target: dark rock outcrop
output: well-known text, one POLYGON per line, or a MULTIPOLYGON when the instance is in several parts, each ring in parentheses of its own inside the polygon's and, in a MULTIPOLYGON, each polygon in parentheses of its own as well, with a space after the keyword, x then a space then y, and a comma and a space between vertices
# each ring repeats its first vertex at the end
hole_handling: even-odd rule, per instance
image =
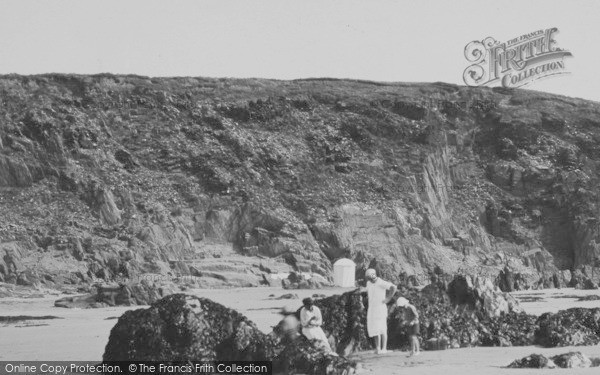
POLYGON ((246 360, 261 361, 273 361, 275 372, 285 371, 291 373, 298 371, 309 374, 341 375, 353 372, 355 364, 343 358, 324 354, 300 336, 299 341, 286 345, 281 345, 275 337, 263 334, 252 322, 237 312, 204 298, 199 298, 182 294, 176 294, 164 298, 152 304, 150 308, 130 311, 123 314, 111 331, 103 357, 104 362, 129 360, 164 361, 242 361, 246 360))
MULTIPOLYGON (((515 272, 508 267, 504 267, 499 273, 494 283, 499 287, 502 292, 512 292, 512 291, 529 289, 530 286, 526 278, 519 272, 515 272)), ((566 287, 566 284, 561 276, 554 274, 553 277, 553 287, 558 288, 562 287, 566 287)))
POLYGON ((556 366, 552 360, 545 356, 540 354, 534 354, 515 361, 508 365, 509 368, 535 368, 539 369, 546 368, 555 368, 556 366))
MULTIPOLYGON (((595 266, 594 268, 590 267, 590 272, 586 272, 585 272, 587 268, 583 267, 575 270, 572 274, 572 277, 568 285, 569 287, 573 287, 577 289, 592 290, 598 289, 598 285, 591 277, 593 273, 595 266), (592 274, 588 277, 588 273, 592 274)), ((597 277, 599 273, 600 275, 600 271, 596 271, 597 277)))
POLYGON ((334 345, 333 349, 338 353, 342 355, 347 355, 359 350, 370 348, 369 340, 367 336, 366 325, 366 316, 368 304, 366 302, 366 295, 357 290, 339 295, 329 297, 315 301, 315 305, 319 307, 322 313, 324 322, 322 327, 326 334, 333 337, 334 345))
POLYGON ((273 346, 268 337, 260 332, 253 323, 235 311, 206 299, 198 298, 181 294, 175 294, 160 300, 147 309, 128 311, 123 314, 111 331, 103 357, 104 361, 140 360, 155 361, 184 361, 188 360, 201 361, 226 360, 267 360, 273 356, 273 346))
POLYGON ((537 354, 533 354, 513 362, 507 367, 512 368, 557 368, 555 367, 564 368, 587 368, 600 366, 596 358, 591 359, 580 352, 570 352, 568 353, 556 355, 549 358, 543 355, 537 354))
POLYGON ((552 361, 559 367, 564 368, 587 368, 592 366, 592 361, 585 355, 580 352, 571 352, 567 353, 561 354, 551 357, 552 361))
MULTIPOLYGON (((488 305, 481 302, 478 289, 469 284, 463 276, 455 278, 454 286, 446 290, 441 285, 431 284, 420 290, 401 288, 396 297, 403 296, 416 306, 420 317, 420 338, 422 347, 427 350, 442 350, 450 348, 481 346, 522 346, 539 345, 549 347, 575 345, 593 345, 600 342, 600 311, 596 309, 572 309, 561 311, 555 314, 548 313, 539 317, 527 314, 519 310, 516 301, 510 309, 499 314, 489 314, 488 305), (458 284, 464 286, 459 294, 465 292, 473 298, 457 298, 458 284)), ((366 333, 366 313, 368 308, 366 293, 358 290, 318 300, 314 303, 321 308, 324 320, 323 328, 338 353, 346 355, 358 350, 371 349, 371 344, 366 333)), ((389 347, 393 349, 407 349, 408 345, 407 327, 402 310, 390 304, 388 318, 389 347)), ((478 283, 480 288, 488 283, 478 283)))
MULTIPOLYGON (((480 295, 483 285, 492 284, 488 282, 477 282, 475 288, 464 276, 458 276, 446 291, 438 285, 430 284, 421 291, 406 289, 397 292, 416 306, 420 316, 420 339, 424 348, 434 350, 470 346, 516 346, 539 345, 547 347, 576 345, 594 345, 600 342, 600 310, 579 308, 564 310, 554 314, 548 313, 538 317, 526 314, 520 310, 516 301, 509 303, 504 300, 508 309, 497 314, 490 314, 490 311, 500 311, 489 307, 497 305, 482 302, 480 295)), ((335 342, 338 353, 350 353, 356 350, 370 348, 371 345, 366 335, 366 312, 368 307, 365 294, 357 290, 338 296, 334 296, 315 301, 323 313, 325 331, 335 342)), ((390 306, 388 316, 389 348, 406 348, 408 341, 406 324, 401 309, 390 306)), ((496 298, 501 298, 503 293, 499 293, 496 298)))
POLYGON ((600 308, 589 309, 581 308, 570 308, 572 309, 562 310, 555 314, 549 313, 542 314, 538 319, 536 323, 538 327, 535 333, 535 340, 537 344, 547 347, 583 345, 595 345, 600 343, 600 308))
MULTIPOLYGON (((496 346, 533 345, 537 317, 510 310, 497 315, 487 313, 485 304, 481 303, 477 294, 472 294, 478 299, 471 305, 467 299, 461 304, 452 303, 447 291, 437 285, 430 284, 421 291, 411 289, 398 291, 398 296, 403 296, 416 306, 420 316, 420 339, 424 348, 435 350, 468 346, 496 346)), ((357 290, 340 295, 321 299, 314 303, 321 308, 324 321, 323 329, 331 339, 337 352, 346 355, 358 350, 371 349, 371 344, 366 333, 366 315, 368 307, 366 293, 357 290)), ((389 348, 405 348, 408 344, 407 327, 401 309, 394 307, 390 302, 388 318, 389 348)))
POLYGON ((472 309, 477 309, 491 316, 499 316, 511 312, 519 312, 521 311, 516 300, 509 294, 503 292, 493 285, 489 279, 477 277, 473 280, 470 276, 457 275, 448 285, 447 292, 453 304, 466 306, 472 309))

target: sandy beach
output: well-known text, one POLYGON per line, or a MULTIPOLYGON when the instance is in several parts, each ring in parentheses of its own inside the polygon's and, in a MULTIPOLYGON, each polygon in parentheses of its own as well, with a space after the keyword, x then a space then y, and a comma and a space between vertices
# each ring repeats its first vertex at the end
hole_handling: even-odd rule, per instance
MULTIPOLYGON (((97 309, 67 309, 54 307, 53 302, 61 296, 53 295, 40 298, 0 298, 0 316, 28 315, 33 316, 53 315, 61 319, 20 321, 15 323, 0 323, 0 360, 31 360, 100 361, 111 330, 120 315, 131 309, 146 308, 144 306, 103 308, 97 309)), ((482 374, 525 374, 541 372, 595 374, 598 370, 594 368, 583 370, 522 370, 503 368, 514 360, 535 353, 551 355, 565 353, 572 350, 579 351, 589 356, 600 356, 600 346, 556 348, 529 347, 485 347, 457 349, 442 351, 423 351, 419 357, 408 357, 406 352, 391 352, 385 355, 377 355, 372 351, 357 353, 351 356, 360 362, 359 373, 370 374, 482 374)), ((253 320, 262 331, 269 332, 280 318, 279 311, 284 305, 300 306, 302 298, 316 294, 327 296, 344 292, 349 289, 335 288, 316 290, 285 290, 281 288, 252 288, 190 290, 189 293, 208 298, 241 312, 253 320), (298 299, 279 299, 283 294, 297 294, 298 299)), ((552 312, 572 307, 600 307, 600 301, 576 302, 576 296, 600 293, 596 291, 584 291, 567 288, 536 291, 520 291, 514 293, 527 313, 538 314, 548 311, 552 312)))

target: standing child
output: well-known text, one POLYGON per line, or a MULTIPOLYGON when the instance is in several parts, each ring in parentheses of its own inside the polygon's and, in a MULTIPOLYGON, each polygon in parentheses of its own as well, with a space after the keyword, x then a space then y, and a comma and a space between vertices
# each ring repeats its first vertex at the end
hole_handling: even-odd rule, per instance
POLYGON ((397 307, 403 308, 405 320, 408 322, 408 330, 409 340, 411 347, 411 351, 409 355, 411 356, 420 354, 420 350, 418 336, 420 332, 420 328, 418 314, 416 307, 410 303, 405 297, 399 297, 396 303, 397 307))

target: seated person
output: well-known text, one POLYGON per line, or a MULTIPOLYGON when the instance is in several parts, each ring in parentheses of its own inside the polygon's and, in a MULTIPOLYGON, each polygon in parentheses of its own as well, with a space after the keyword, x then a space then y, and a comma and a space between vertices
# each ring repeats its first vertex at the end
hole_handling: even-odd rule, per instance
POLYGON ((328 341, 327 337, 321 327, 322 323, 322 317, 320 309, 316 306, 314 306, 314 301, 309 297, 303 300, 303 307, 300 312, 300 320, 302 328, 302 334, 310 340, 317 340, 317 345, 324 348, 329 354, 335 354, 332 350, 328 341))

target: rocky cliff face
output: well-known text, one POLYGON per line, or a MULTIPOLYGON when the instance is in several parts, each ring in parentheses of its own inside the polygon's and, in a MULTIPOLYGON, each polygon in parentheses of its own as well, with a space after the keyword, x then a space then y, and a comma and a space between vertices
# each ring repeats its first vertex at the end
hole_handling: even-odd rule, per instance
POLYGON ((296 270, 331 276, 332 262, 343 256, 357 261, 359 277, 366 267, 376 267, 386 278, 398 281, 401 273, 426 278, 434 269, 496 277, 502 268, 524 285, 566 284, 572 271, 600 280, 600 241, 597 191, 600 161, 600 104, 530 91, 461 87, 445 84, 391 84, 330 80, 281 81, 89 75, 0 76, 0 282, 52 286, 128 278, 147 273, 175 276, 194 275, 206 286, 258 284, 266 273, 296 270))

